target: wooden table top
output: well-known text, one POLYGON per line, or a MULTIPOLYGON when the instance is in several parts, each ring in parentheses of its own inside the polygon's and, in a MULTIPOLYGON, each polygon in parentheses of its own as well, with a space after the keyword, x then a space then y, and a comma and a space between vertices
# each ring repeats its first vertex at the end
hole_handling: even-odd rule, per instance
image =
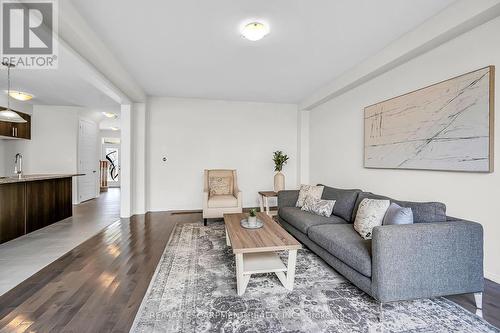
POLYGON ((276 197, 278 195, 277 192, 273 191, 259 191, 258 193, 263 196, 266 197, 276 197))
POLYGON ((256 216, 264 222, 264 227, 257 229, 246 229, 240 226, 240 221, 248 216, 248 214, 224 214, 224 220, 233 251, 233 253, 253 253, 286 250, 296 250, 302 248, 302 245, 267 214, 260 212, 256 216))

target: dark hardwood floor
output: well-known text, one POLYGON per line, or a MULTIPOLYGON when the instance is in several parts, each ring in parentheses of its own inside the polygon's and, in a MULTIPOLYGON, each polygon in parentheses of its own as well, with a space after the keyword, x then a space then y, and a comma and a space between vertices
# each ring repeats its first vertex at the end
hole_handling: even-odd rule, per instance
MULTIPOLYGON (((483 318, 491 324, 500 329, 500 284, 498 284, 489 280, 485 279, 485 290, 483 294, 483 307, 482 314, 483 318)), ((445 297, 456 303, 473 313, 476 313, 477 310, 475 306, 474 298, 472 294, 466 294, 462 295, 456 295, 445 297)))
MULTIPOLYGON (((145 216, 135 216, 130 219, 124 219, 111 225, 0 297, 0 332, 128 332, 131 326, 165 246, 176 223, 201 221, 201 213, 150 213, 145 216)), ((484 319, 500 328, 500 285, 487 281, 484 296, 484 319)), ((470 311, 475 312, 472 296, 467 295, 448 297, 470 311)))
MULTIPOLYGON (((151 213, 144 216, 135 216, 112 224, 96 235, 80 245, 0 297, 0 332, 128 332, 173 228, 181 216, 168 213, 151 213)), ((189 216, 182 216, 182 220, 190 221, 189 216)))

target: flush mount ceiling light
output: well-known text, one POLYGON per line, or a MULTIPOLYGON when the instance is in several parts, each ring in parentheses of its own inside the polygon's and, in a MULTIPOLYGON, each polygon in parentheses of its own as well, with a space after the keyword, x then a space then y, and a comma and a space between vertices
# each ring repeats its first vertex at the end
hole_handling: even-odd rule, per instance
POLYGON ((3 121, 17 123, 24 123, 28 122, 19 115, 19 114, 14 111, 13 112, 10 108, 10 91, 11 93, 10 86, 10 68, 15 66, 14 65, 7 62, 2 62, 2 66, 3 65, 7 67, 7 77, 8 81, 7 83, 8 87, 7 92, 7 109, 0 111, 0 121, 3 121))
POLYGON ((117 118, 117 115, 115 113, 107 112, 102 112, 103 115, 108 118, 117 118))
POLYGON ((241 29, 241 35, 245 38, 251 41, 257 41, 261 39, 267 35, 270 31, 269 26, 261 22, 250 22, 252 23, 245 24, 241 29))
POLYGON ((22 101, 28 101, 32 99, 33 97, 34 96, 30 94, 25 92, 20 91, 10 90, 11 91, 6 91, 9 95, 11 97, 17 100, 22 101))

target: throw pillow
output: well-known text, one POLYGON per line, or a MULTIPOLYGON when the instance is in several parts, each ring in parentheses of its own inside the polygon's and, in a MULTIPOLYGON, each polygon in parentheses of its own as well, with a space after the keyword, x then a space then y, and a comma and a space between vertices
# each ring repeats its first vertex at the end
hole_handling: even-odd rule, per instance
POLYGON ((301 209, 301 210, 310 212, 321 216, 330 217, 333 211, 334 206, 336 201, 334 200, 327 200, 317 199, 311 196, 307 196, 301 209))
POLYGON ((230 186, 231 182, 231 178, 229 177, 209 177, 209 188, 210 196, 215 195, 226 195, 231 194, 231 190, 230 186))
POLYGON ((402 207, 395 203, 391 203, 384 217, 383 221, 383 225, 394 225, 409 224, 413 224, 413 213, 411 208, 402 207))
POLYGON ((310 196, 316 199, 321 199, 321 197, 323 192, 324 186, 305 185, 301 185, 298 199, 296 203, 296 207, 302 207, 307 196, 310 196))
POLYGON ((354 223, 354 229, 360 234, 363 239, 371 239, 372 235, 372 231, 374 227, 382 225, 383 219, 390 204, 390 200, 386 200, 366 199, 366 198, 361 201, 359 205, 354 223))

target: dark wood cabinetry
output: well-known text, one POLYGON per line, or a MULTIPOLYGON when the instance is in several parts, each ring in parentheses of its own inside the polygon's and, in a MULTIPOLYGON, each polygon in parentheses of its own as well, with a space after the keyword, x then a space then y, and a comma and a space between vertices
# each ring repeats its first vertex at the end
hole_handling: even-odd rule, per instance
MULTIPOLYGON (((31 116, 20 112, 18 113, 21 117, 26 120, 26 123, 16 123, 0 121, 0 136, 15 138, 26 139, 31 140, 31 116)), ((4 110, 6 108, 0 107, 0 110, 4 110)))
POLYGON ((0 121, 0 136, 10 136, 13 134, 12 127, 13 123, 8 122, 0 121))
POLYGON ((26 195, 28 204, 26 210, 26 233, 34 231, 71 216, 72 214, 72 185, 71 178, 64 178, 62 179, 57 179, 29 182, 26 183, 26 195))
POLYGON ((25 234, 25 210, 26 204, 25 183, 13 183, 11 184, 6 184, 0 185, 0 244, 23 235, 25 234))
POLYGON ((42 228, 56 222, 72 216, 72 178, 61 178, 22 182, 4 184, 0 184, 0 243, 2 243, 42 228))
POLYGON ((26 120, 26 123, 15 123, 13 124, 15 137, 18 138, 26 139, 30 140, 31 138, 31 116, 27 114, 22 113, 18 113, 22 118, 26 120))

